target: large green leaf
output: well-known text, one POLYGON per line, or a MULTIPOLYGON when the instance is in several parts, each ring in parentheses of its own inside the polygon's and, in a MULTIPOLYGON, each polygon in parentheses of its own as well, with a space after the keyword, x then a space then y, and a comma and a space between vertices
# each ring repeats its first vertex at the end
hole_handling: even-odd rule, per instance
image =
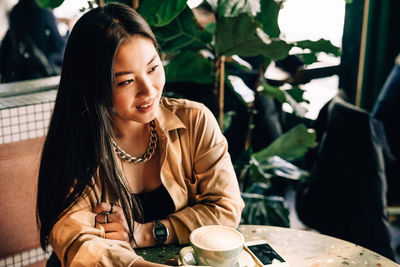
POLYGON ((278 87, 272 86, 266 83, 263 83, 262 85, 263 87, 263 91, 261 92, 265 95, 272 97, 276 99, 281 103, 287 102, 286 101, 286 97, 282 90, 278 87))
POLYGON ((253 67, 249 63, 242 59, 239 61, 234 60, 237 58, 241 58, 237 56, 233 56, 230 61, 226 61, 225 63, 228 69, 240 70, 245 72, 249 72, 253 70, 253 67))
POLYGON ((304 102, 309 103, 309 101, 303 98, 303 96, 305 92, 306 91, 297 86, 293 86, 291 89, 285 90, 296 102, 301 103, 299 102, 304 102))
POLYGON ((36 0, 37 4, 42 8, 56 8, 60 6, 64 1, 65 0, 36 0))
POLYGON ((300 104, 298 103, 305 102, 309 102, 303 98, 304 90, 298 87, 294 87, 288 90, 282 90, 278 87, 272 86, 266 83, 262 84, 263 88, 262 94, 272 97, 276 99, 281 103, 287 102, 292 108, 297 116, 304 117, 305 114, 307 110, 300 104))
POLYGON ((280 4, 274 0, 262 0, 261 3, 261 12, 257 14, 256 19, 258 21, 261 23, 263 27, 263 31, 269 35, 269 36, 274 38, 280 36, 280 29, 278 23, 278 17, 280 9, 280 4))
POLYGON ((260 12, 260 0, 219 0, 218 3, 218 16, 221 17, 234 17, 239 15, 240 14, 245 13, 249 14, 253 16, 257 16, 255 15, 260 12))
POLYGON ((164 1, 154 0, 143 0, 145 1, 140 1, 140 5, 138 11, 143 17, 151 26, 155 26, 159 27, 164 26, 168 24, 175 18, 185 9, 187 0, 164 1))
POLYGON ((309 49, 314 52, 323 52, 335 55, 335 56, 339 56, 341 55, 340 48, 335 46, 328 40, 321 38, 320 40, 316 41, 306 40, 295 42, 294 45, 301 48, 305 49, 309 49))
POLYGON ((263 171, 259 162, 253 158, 249 161, 249 167, 248 171, 250 184, 253 184, 257 182, 261 182, 267 184, 265 185, 270 186, 271 178, 274 176, 269 173, 263 171))
POLYGON ((279 137, 266 148, 258 152, 251 154, 255 159, 260 162, 268 158, 276 155, 287 160, 292 160, 297 159, 303 157, 309 148, 313 148, 317 145, 316 141, 316 136, 315 132, 308 130, 304 124, 299 124, 293 128, 288 132, 279 137))
POLYGON ((303 98, 304 90, 300 88, 295 86, 290 89, 286 90, 283 90, 283 94, 284 93, 286 98, 286 102, 290 104, 291 108, 292 107, 295 114, 300 117, 304 117, 307 111, 307 109, 302 105, 299 103, 306 102, 304 103, 309 103, 309 101, 303 98))
POLYGON ((318 61, 318 58, 316 53, 310 52, 311 53, 306 53, 296 54, 296 56, 297 56, 302 60, 305 65, 308 65, 314 63, 318 61))
POLYGON ((165 66, 166 78, 168 82, 193 82, 203 84, 213 84, 213 67, 211 63, 205 58, 197 52, 190 51, 186 51, 176 56, 165 66))
POLYGON ((242 193, 242 197, 245 203, 245 206, 242 212, 241 220, 241 224, 264 225, 269 225, 285 227, 289 227, 290 223, 289 218, 289 210, 284 201, 283 197, 273 196, 265 196, 260 194, 248 193, 242 193))
POLYGON ((215 32, 216 28, 216 23, 214 22, 212 22, 204 26, 204 30, 211 34, 212 36, 215 32))
POLYGON ((304 117, 307 111, 307 109, 294 99, 286 90, 281 91, 285 94, 286 102, 291 106, 293 110, 296 115, 296 116, 300 117, 304 117))
POLYGON ((211 42, 212 38, 212 35, 206 31, 200 29, 195 21, 196 20, 191 10, 188 6, 180 15, 169 24, 163 27, 153 27, 153 30, 156 35, 159 42, 162 50, 168 53, 185 50, 198 50, 207 47, 207 44, 211 42))
POLYGON ((224 55, 228 56, 232 55, 247 56, 262 55, 271 59, 277 59, 286 57, 292 45, 288 44, 282 40, 271 39, 258 27, 259 25, 254 19, 247 14, 242 14, 236 17, 227 18, 223 17, 219 18, 216 31, 216 42, 215 47, 217 56, 224 55))
MULTIPOLYGON (((256 177, 260 177, 261 176, 267 178, 263 180, 258 179, 258 181, 268 185, 271 183, 271 178, 284 178, 290 180, 300 180, 305 178, 303 177, 308 177, 309 173, 303 170, 289 162, 283 159, 278 156, 272 156, 261 162, 259 162, 253 158, 250 162, 251 165, 257 165, 257 171, 263 175, 257 174, 256 177)), ((253 182, 257 182, 257 180, 253 180, 253 182)))
POLYGON ((224 134, 231 126, 232 122, 234 118, 235 117, 237 116, 237 112, 232 110, 224 113, 223 122, 223 127, 222 127, 224 134))

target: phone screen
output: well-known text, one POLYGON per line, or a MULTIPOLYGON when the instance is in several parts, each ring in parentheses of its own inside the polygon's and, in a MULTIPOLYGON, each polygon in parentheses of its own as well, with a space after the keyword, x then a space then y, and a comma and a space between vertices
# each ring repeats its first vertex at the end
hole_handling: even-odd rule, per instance
POLYGON ((270 246, 268 244, 264 243, 265 244, 252 245, 248 246, 248 249, 260 260, 263 265, 266 265, 278 262, 285 262, 285 260, 270 246))

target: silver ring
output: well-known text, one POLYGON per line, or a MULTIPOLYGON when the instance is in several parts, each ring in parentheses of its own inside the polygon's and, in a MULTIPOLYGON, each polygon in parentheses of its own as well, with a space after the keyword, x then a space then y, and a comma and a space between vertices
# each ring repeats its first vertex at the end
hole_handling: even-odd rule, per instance
POLYGON ((107 213, 109 212, 105 213, 105 222, 103 223, 109 223, 109 213, 107 213))

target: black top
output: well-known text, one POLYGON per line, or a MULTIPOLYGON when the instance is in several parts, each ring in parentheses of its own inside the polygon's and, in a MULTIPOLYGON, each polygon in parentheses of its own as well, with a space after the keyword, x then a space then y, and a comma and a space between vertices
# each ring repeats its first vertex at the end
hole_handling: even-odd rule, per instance
POLYGON ((135 218, 136 221, 143 223, 149 222, 155 220, 160 220, 165 218, 175 210, 175 206, 170 195, 164 186, 165 185, 161 185, 156 189, 147 193, 134 194, 137 200, 141 204, 142 210, 143 220, 139 221, 139 220, 135 218))

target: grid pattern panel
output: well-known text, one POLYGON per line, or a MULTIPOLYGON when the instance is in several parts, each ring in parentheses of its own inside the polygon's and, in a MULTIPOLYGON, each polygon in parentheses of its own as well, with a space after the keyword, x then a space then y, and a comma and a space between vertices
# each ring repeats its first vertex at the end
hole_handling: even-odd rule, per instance
POLYGON ((54 106, 54 102, 46 102, 48 103, 43 103, 0 110, 0 144, 8 143, 44 136, 47 132, 47 130, 52 111, 54 106))
POLYGON ((51 256, 52 250, 49 246, 46 252, 43 251, 41 247, 39 247, 34 249, 13 255, 5 258, 1 258, 0 261, 0 267, 20 267, 29 265, 34 264, 41 261, 46 260, 51 256))
POLYGON ((53 110, 56 93, 55 91, 48 91, 48 92, 5 98, 0 99, 0 144, 10 143, 43 136, 46 135, 51 115, 53 110))

